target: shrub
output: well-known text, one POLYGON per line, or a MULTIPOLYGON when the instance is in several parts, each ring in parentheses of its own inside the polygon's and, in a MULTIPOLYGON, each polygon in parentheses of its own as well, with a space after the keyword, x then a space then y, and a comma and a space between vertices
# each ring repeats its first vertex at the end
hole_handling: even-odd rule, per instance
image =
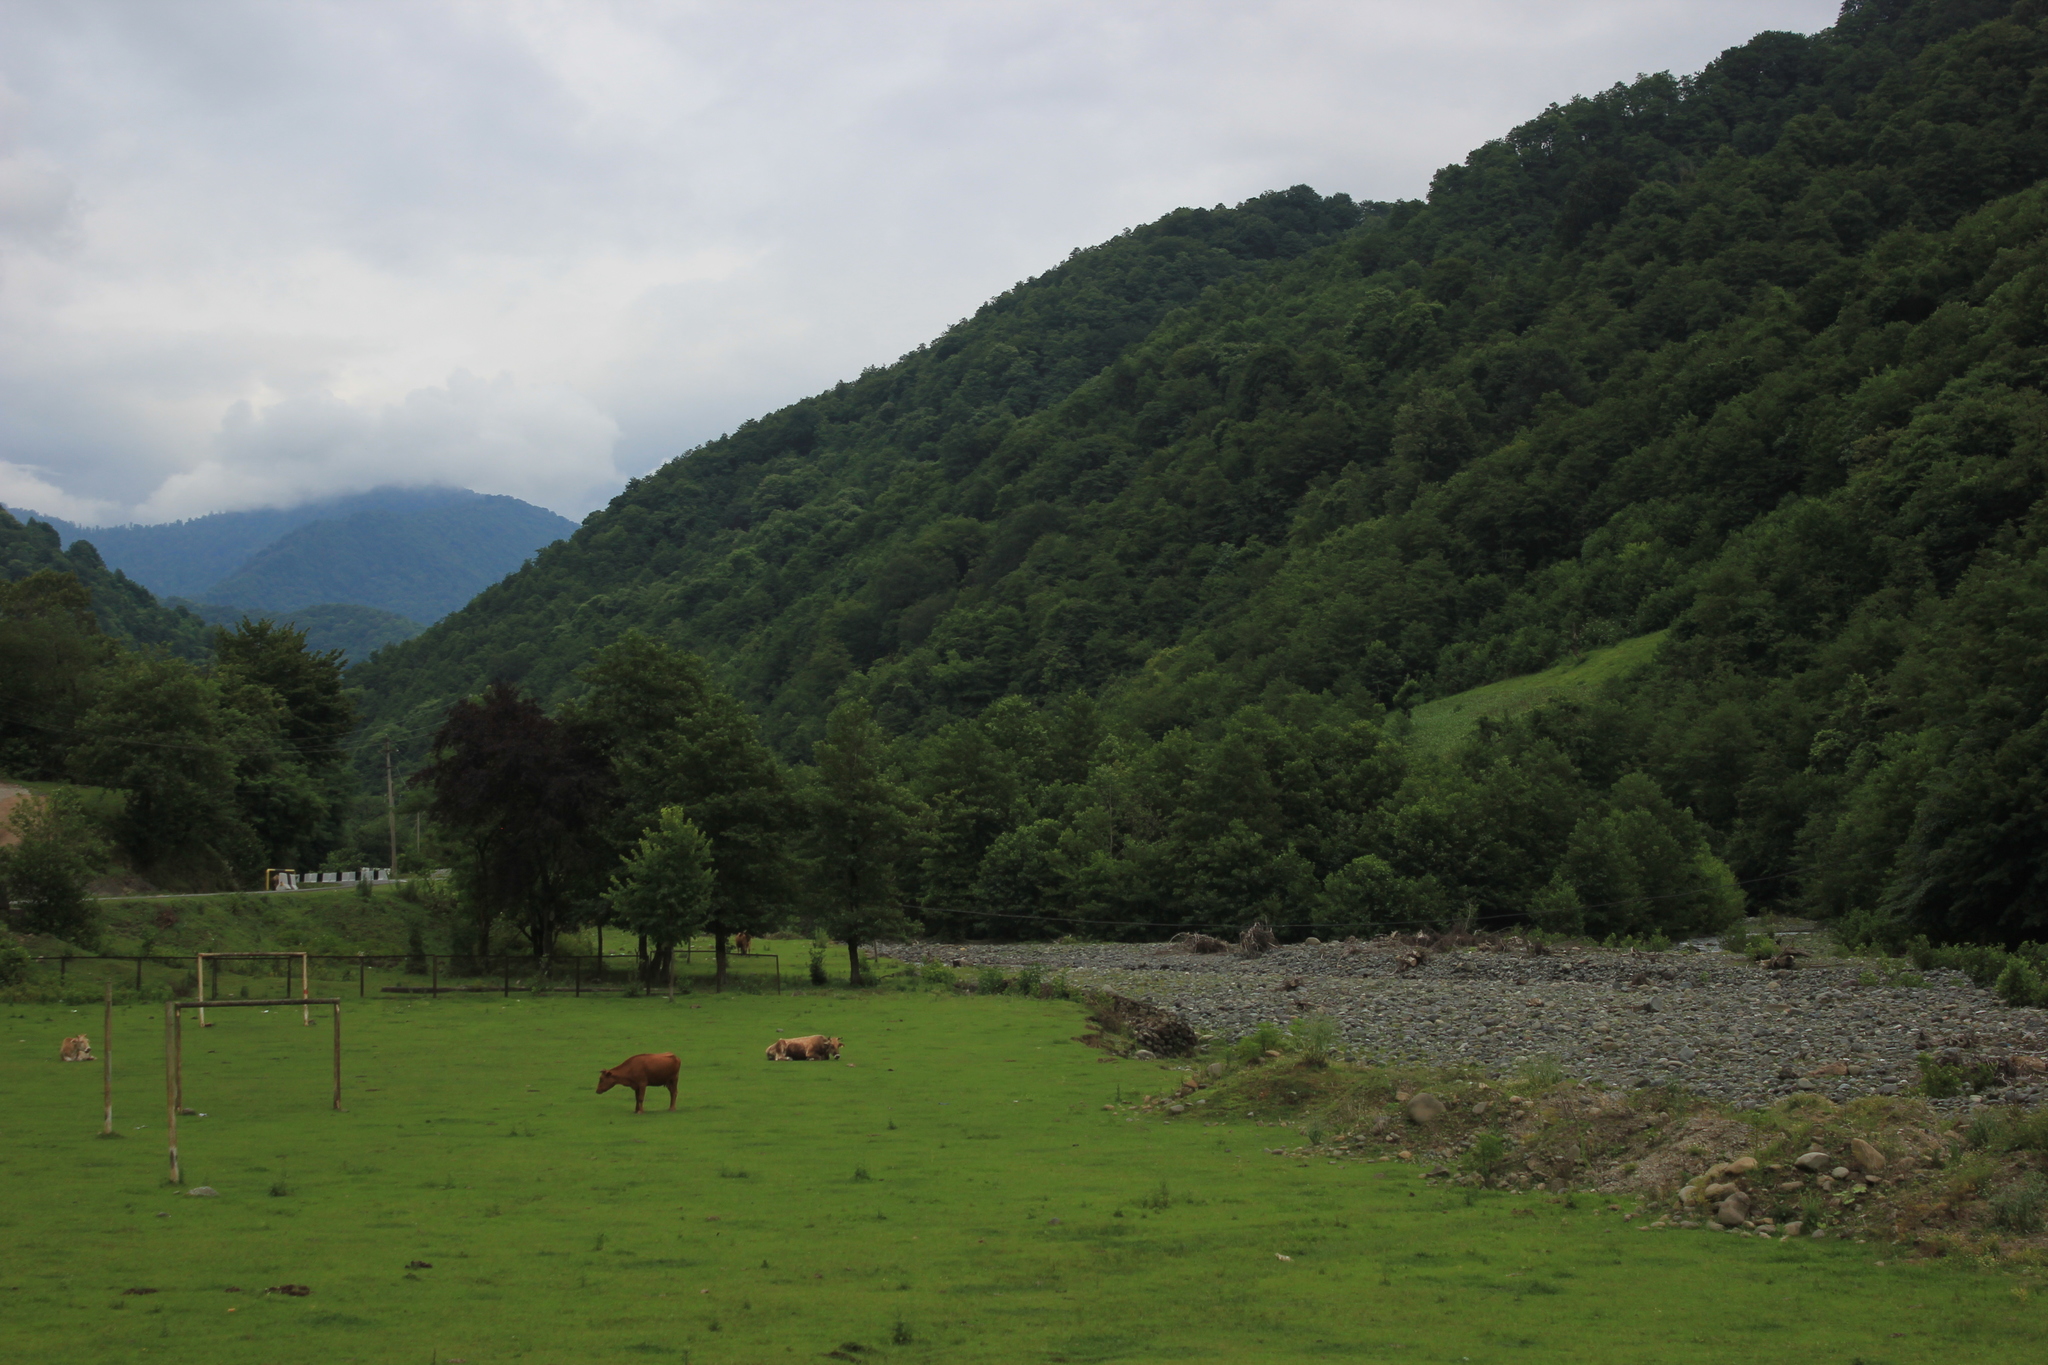
POLYGON ((1488 1129, 1477 1136, 1461 1161, 1462 1168, 1490 1184, 1508 1164, 1507 1142, 1499 1132, 1488 1129))
POLYGON ((30 967, 30 956, 24 948, 10 939, 0 937, 0 986, 14 986, 24 980, 30 967))
POLYGON ((1000 966, 989 964, 980 966, 976 973, 976 993, 984 995, 1001 994, 1009 984, 1009 979, 1000 966))
POLYGON ((1043 966, 1032 965, 1021 969, 1015 977, 1014 986, 1018 994, 1034 998, 1040 994, 1044 973, 1043 966))
POLYGON ((1945 1062, 1933 1055, 1922 1053, 1915 1058, 1921 1077, 1921 1089, 1929 1098, 1948 1098, 1967 1093, 1978 1093, 1998 1081, 1998 1071, 1995 1063, 1983 1062, 1965 1065, 1945 1062))
POLYGON ((1531 1058, 1523 1068, 1523 1077, 1530 1089, 1546 1089, 1554 1087, 1563 1081, 1564 1075, 1561 1065, 1555 1057, 1546 1054, 1531 1058))
POLYGON ((1269 1051, 1281 1051, 1288 1038, 1276 1022, 1267 1020, 1261 1022, 1249 1033, 1240 1038, 1231 1051, 1241 1061, 1255 1061, 1269 1051))
POLYGON ((2036 1233, 2043 1228, 2043 1207, 2048 1204, 2048 1180, 2037 1173, 2031 1173, 1990 1199, 1994 1224, 2001 1229, 2020 1234, 2036 1233))
POLYGON ((949 989, 956 985, 957 975, 950 966, 935 960, 927 960, 918 971, 919 979, 926 984, 949 989))
POLYGON ((824 965, 824 958, 827 944, 823 934, 815 935, 810 945, 808 969, 810 983, 814 986, 823 986, 829 984, 824 965))
POLYGON ((1339 1035, 1336 1023, 1329 1015, 1318 1013, 1304 1016, 1296 1020, 1289 1031, 1289 1046, 1307 1062, 1318 1065, 1326 1064, 1336 1049, 1339 1035))

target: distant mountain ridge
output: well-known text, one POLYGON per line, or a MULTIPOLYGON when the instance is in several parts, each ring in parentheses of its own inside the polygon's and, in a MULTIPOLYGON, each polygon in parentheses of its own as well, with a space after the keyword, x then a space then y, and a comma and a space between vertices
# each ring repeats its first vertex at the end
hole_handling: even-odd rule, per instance
POLYGON ((386 487, 289 508, 228 512, 153 526, 84 527, 57 518, 37 517, 56 528, 66 545, 87 540, 107 564, 159 594, 235 611, 294 614, 316 605, 362 606, 424 624, 455 610, 543 548, 573 532, 573 521, 514 498, 445 487, 386 487))

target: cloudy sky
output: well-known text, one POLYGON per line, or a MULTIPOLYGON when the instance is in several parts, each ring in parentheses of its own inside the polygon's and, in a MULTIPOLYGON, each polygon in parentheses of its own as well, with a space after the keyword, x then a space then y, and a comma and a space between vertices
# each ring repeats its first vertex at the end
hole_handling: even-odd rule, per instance
POLYGON ((1379 200, 1422 195, 1432 171, 1553 102, 1652 70, 1690 71, 1762 28, 1814 31, 1832 21, 1837 0, 757 0, 723 3, 482 0, 0 1, 0 501, 86 522, 156 521, 404 482, 443 482, 518 496, 579 518, 634 476, 740 421, 898 356, 1066 253, 1181 205, 1226 203, 1297 183, 1379 200))

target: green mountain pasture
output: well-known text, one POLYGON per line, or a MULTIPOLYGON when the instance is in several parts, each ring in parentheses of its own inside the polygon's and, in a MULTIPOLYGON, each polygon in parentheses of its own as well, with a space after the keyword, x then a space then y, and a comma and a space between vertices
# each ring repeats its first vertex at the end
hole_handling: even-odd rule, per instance
POLYGON ((771 1360, 832 1358, 901 1361, 1751 1361, 1763 1356, 1884 1363, 2033 1360, 2043 1328, 2043 1302, 2006 1277, 1943 1262, 1893 1263, 1891 1248, 1638 1231, 1599 1201, 1438 1191, 1407 1163, 1304 1163, 1264 1153, 1289 1137, 1233 1114, 1137 1122, 1102 1105, 1178 1080, 1155 1063, 1109 1062, 1076 1042, 1080 1012, 1065 1003, 875 992, 650 1000, 377 1002, 345 1009, 345 1113, 329 1109, 328 1025, 287 1012, 221 1011, 215 1029, 185 1028, 188 1117, 180 1127, 187 1185, 211 1185, 218 1198, 190 1198, 165 1184, 162 1011, 128 1007, 116 1023, 117 1140, 100 1140, 100 1068, 56 1061, 59 1037, 99 1029, 98 1010, 15 1006, 1 1014, 0 1275, 10 1353, 23 1359, 109 1362, 771 1360), (645 1050, 675 1050, 684 1060, 681 1105, 635 1116, 630 1092, 593 1093, 597 1070, 645 1050), (840 1064, 770 1064, 760 1051, 773 1037, 812 1031, 847 1039, 840 1064), (261 1292, 288 1283, 311 1288, 303 1298, 261 1292))

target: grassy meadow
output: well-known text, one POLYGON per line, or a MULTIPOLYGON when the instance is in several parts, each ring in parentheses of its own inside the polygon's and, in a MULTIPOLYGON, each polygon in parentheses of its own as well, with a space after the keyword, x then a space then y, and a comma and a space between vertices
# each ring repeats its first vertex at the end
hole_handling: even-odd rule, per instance
POLYGON ((101 1030, 96 1008, 0 1006, 0 1340, 11 1360, 116 1362, 773 1361, 1658 1361, 1993 1362, 2037 1359, 2048 1310, 2009 1277, 1955 1261, 1898 1262, 1896 1247, 1636 1230, 1603 1200, 1434 1188, 1403 1162, 1305 1162, 1264 1152, 1299 1140, 1241 1113, 1141 1119, 1103 1107, 1177 1082, 1160 1063, 1109 1060, 1076 1042, 1082 1012, 1071 1002, 877 990, 660 999, 387 999, 345 1006, 345 1113, 328 1108, 328 1029, 289 1012, 223 1011, 213 1029, 186 1028, 186 1102, 204 1115, 180 1124, 186 1182, 220 1194, 188 1198, 165 1183, 161 1008, 117 1011, 117 1140, 100 1140, 100 1067, 57 1062, 60 1036, 101 1030), (638 1117, 629 1091, 593 1094, 596 1072, 635 1052, 672 1050, 685 1059, 678 1112, 658 1090, 638 1117), (769 1064, 761 1050, 775 1036, 813 1032, 846 1038, 842 1063, 769 1064), (304 1298, 260 1292, 283 1283, 310 1286, 304 1298))
POLYGON ((1505 718, 1560 699, 1591 696, 1608 681, 1626 675, 1650 661, 1668 632, 1660 631, 1589 651, 1577 661, 1558 664, 1541 672, 1509 678, 1419 705, 1413 711, 1410 744, 1427 753, 1446 753, 1475 729, 1482 718, 1505 718))

